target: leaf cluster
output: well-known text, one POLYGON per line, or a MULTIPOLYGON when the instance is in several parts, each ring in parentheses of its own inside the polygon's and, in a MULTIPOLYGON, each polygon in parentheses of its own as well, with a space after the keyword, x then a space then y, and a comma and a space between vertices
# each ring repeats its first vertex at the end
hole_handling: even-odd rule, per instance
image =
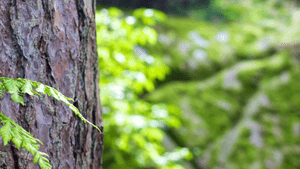
POLYGON ((101 103, 103 107, 103 118, 106 122, 104 131, 108 134, 105 138, 106 145, 104 150, 103 163, 103 167, 112 169, 117 168, 162 168, 166 169, 179 168, 184 168, 178 162, 190 157, 191 153, 186 149, 179 147, 172 149, 164 149, 163 140, 166 136, 164 132, 165 128, 180 128, 181 122, 177 119, 180 112, 176 106, 172 105, 146 102, 138 97, 145 91, 153 91, 156 80, 164 80, 169 70, 169 69, 162 59, 162 55, 154 55, 146 50, 146 46, 152 46, 157 43, 157 32, 154 28, 155 25, 166 18, 165 14, 159 11, 152 9, 138 9, 130 13, 126 13, 116 8, 107 8, 96 12, 97 36, 97 41, 99 60, 100 73, 101 103), (177 157, 177 160, 172 159, 173 155, 177 157))
MULTIPOLYGON (((68 101, 74 101, 74 100, 65 96, 61 93, 55 89, 51 87, 38 82, 32 81, 27 79, 23 79, 19 78, 15 79, 4 77, 0 77, 0 97, 4 97, 4 90, 11 94, 11 98, 12 100, 21 104, 24 106, 23 98, 22 95, 27 94, 31 96, 41 96, 41 94, 46 94, 52 97, 58 101, 62 102, 68 105, 68 106, 74 113, 76 115, 81 118, 82 121, 87 122, 97 129, 101 133, 100 129, 82 116, 77 108, 72 104, 68 101)), ((11 119, 6 116, 0 111, 0 117, 1 123, 5 124, 0 129, 0 134, 3 140, 5 147, 10 140, 16 145, 19 150, 20 147, 24 148, 31 153, 34 157, 33 162, 35 163, 39 162, 40 168, 46 169, 51 168, 50 161, 46 158, 48 155, 42 152, 38 151, 39 147, 39 143, 43 144, 40 140, 36 139, 29 133, 11 119)))
POLYGON ((3 140, 4 146, 6 146, 11 140, 17 147, 17 149, 23 148, 30 152, 33 156, 34 156, 33 161, 35 165, 38 161, 40 166, 43 169, 50 169, 52 168, 49 161, 46 157, 50 157, 47 154, 39 151, 38 152, 39 146, 37 143, 43 144, 40 140, 34 138, 31 134, 26 131, 20 126, 17 124, 11 119, 6 116, 1 112, 0 113, 0 123, 4 123, 4 124, 0 129, 0 134, 3 140))

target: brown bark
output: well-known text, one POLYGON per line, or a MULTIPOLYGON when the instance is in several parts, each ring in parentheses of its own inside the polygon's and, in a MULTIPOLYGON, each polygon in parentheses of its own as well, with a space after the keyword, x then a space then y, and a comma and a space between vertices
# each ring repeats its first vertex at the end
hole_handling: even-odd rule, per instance
MULTIPOLYGON (((40 82, 55 88, 66 96, 75 99, 74 104, 87 119, 97 125, 102 131, 102 118, 98 88, 98 62, 95 39, 95 24, 94 20, 95 8, 95 0, 0 0, 0 76, 14 78, 25 78, 31 80, 40 82)), ((101 159, 103 147, 103 135, 89 125, 84 123, 68 109, 66 105, 46 96, 39 98, 35 98, 25 95, 24 98, 25 107, 12 101, 8 93, 6 93, 3 99, 0 107, 2 112, 14 120, 33 135, 44 143, 39 149, 50 156, 49 160, 53 168, 69 169, 80 168, 85 169, 90 168, 97 169, 101 168, 101 159)), ((38 164, 33 164, 32 160, 33 156, 23 149, 17 150, 13 144, 9 144, 4 147, 0 138, 0 168, 18 168, 35 169, 39 168, 38 164)))

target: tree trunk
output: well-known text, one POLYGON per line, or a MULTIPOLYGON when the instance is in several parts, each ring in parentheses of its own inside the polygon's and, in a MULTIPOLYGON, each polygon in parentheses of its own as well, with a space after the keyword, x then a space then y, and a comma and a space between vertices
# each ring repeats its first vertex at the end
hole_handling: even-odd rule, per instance
MULTIPOLYGON (((66 96, 75 99, 74 104, 87 119, 97 125, 102 131, 102 118, 98 87, 98 61, 96 44, 95 39, 95 24, 94 20, 95 8, 95 0, 0 0, 0 76, 14 78, 25 78, 31 80, 40 82, 55 88, 66 96)), ((48 153, 50 162, 53 168, 69 169, 80 168, 85 169, 90 168, 97 169, 101 168, 101 159, 103 147, 103 135, 91 126, 84 123, 68 109, 66 105, 46 96, 39 98, 24 96, 25 107, 12 101, 7 92, 1 102, 1 111, 6 115, 15 121, 32 134, 36 138, 40 139, 44 143, 39 150, 48 153)), ((33 156, 24 149, 17 150, 13 144, 9 144, 4 147, 0 138, 0 168, 31 169, 38 169, 39 165, 32 162, 33 156)))

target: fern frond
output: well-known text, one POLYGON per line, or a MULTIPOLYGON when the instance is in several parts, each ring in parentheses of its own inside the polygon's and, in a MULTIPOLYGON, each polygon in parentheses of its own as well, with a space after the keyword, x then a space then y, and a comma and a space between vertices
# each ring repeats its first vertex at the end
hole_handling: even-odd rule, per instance
POLYGON ((20 131, 15 127, 13 128, 11 129, 13 130, 11 130, 13 134, 12 142, 17 146, 17 149, 20 149, 22 142, 22 138, 20 132, 19 134, 20 131))
POLYGON ((19 79, 19 80, 23 81, 22 87, 19 89, 21 89, 21 93, 24 94, 26 93, 32 96, 34 96, 39 95, 40 97, 42 96, 38 93, 32 90, 32 84, 29 80, 25 80, 19 79))
POLYGON ((11 97, 13 101, 18 102, 24 106, 23 99, 23 98, 24 97, 20 96, 20 92, 19 88, 20 88, 22 84, 17 80, 14 79, 1 77, 2 82, 3 80, 4 89, 11 94, 11 97))
MULTIPOLYGON (((0 82, 0 97, 3 97, 4 95, 4 91, 3 90, 4 88, 3 83, 0 82)), ((0 103, 1 103, 1 102, 0 101, 0 103)))
MULTIPOLYGON (((38 93, 45 94, 46 94, 61 102, 63 102, 68 105, 68 106, 74 113, 76 115, 81 118, 81 120, 88 123, 94 127, 101 133, 100 129, 95 125, 82 116, 82 115, 76 107, 68 101, 74 101, 74 100, 65 96, 61 93, 55 89, 51 87, 38 82, 33 81, 26 79, 16 78, 18 79, 13 79, 5 77, 0 77, 0 80, 3 82, 2 89, 4 89, 11 94, 12 94, 11 97, 13 101, 18 102, 24 105, 23 101, 23 97, 20 95, 26 93, 32 96, 36 96, 37 95, 42 96, 38 93)), ((1 85, 2 83, 0 81, 0 91, 1 89, 1 85)), ((0 93, 0 98, 1 96, 1 91, 0 93)))
POLYGON ((7 142, 10 142, 11 141, 13 137, 11 129, 12 129, 12 127, 11 123, 7 120, 2 120, 1 123, 5 123, 5 125, 0 128, 0 133, 3 140, 4 147, 5 146, 9 143, 7 142))
POLYGON ((42 143, 40 140, 34 138, 31 134, 26 131, 12 120, 6 116, 1 112, 0 113, 0 123, 5 123, 3 124, 5 125, 0 128, 0 134, 2 138, 5 147, 7 145, 9 141, 11 141, 16 145, 19 150, 21 146, 23 148, 24 148, 28 151, 33 155, 34 155, 34 161, 35 165, 38 161, 40 166, 43 169, 50 169, 52 168, 49 161, 45 156, 49 156, 48 155, 42 152, 38 151, 39 147, 39 143, 38 145, 37 142, 42 143))
MULTIPOLYGON (((51 87, 38 82, 32 81, 27 79, 23 79, 19 78, 15 79, 4 77, 0 77, 0 97, 4 97, 4 89, 11 94, 12 100, 21 104, 24 106, 22 94, 28 94, 32 96, 42 96, 39 94, 46 94, 61 102, 63 102, 68 105, 69 108, 86 123, 87 122, 94 127, 101 133, 100 129, 82 116, 78 109, 72 104, 68 101, 74 101, 74 100, 65 96, 61 93, 55 89, 51 87)), ((47 154, 38 151, 39 147, 38 143, 42 144, 42 142, 34 137, 20 126, 6 116, 0 112, 0 122, 5 124, 0 129, 0 134, 3 140, 4 145, 6 145, 11 141, 16 145, 18 149, 22 147, 31 153, 34 157, 33 162, 35 163, 39 162, 40 167, 43 169, 51 169, 50 161, 46 158, 47 154)))

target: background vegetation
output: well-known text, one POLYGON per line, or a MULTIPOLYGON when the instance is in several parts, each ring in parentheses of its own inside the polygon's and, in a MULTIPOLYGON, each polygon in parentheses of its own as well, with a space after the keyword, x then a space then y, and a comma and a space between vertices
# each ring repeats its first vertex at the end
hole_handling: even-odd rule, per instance
POLYGON ((300 99, 299 39, 300 9, 296 1, 284 1, 268 0, 262 1, 250 0, 244 1, 214 0, 204 9, 197 9, 193 6, 186 6, 185 13, 181 16, 167 15, 154 9, 120 10, 116 8, 99 8, 96 15, 98 52, 99 57, 101 100, 104 114, 105 150, 103 156, 104 168, 161 168, 165 169, 200 168, 300 168, 300 99))

